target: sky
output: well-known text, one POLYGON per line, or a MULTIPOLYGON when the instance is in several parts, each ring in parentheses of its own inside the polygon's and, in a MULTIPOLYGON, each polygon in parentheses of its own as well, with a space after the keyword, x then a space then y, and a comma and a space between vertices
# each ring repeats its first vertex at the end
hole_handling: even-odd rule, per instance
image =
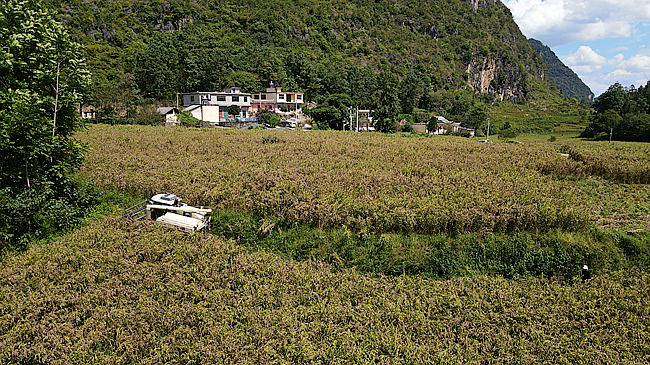
POLYGON ((645 86, 650 79, 650 0, 501 0, 510 9, 514 19, 526 37, 536 39, 549 46, 562 61, 575 72, 592 91, 597 96, 606 91, 608 87, 617 82, 624 86, 645 86))

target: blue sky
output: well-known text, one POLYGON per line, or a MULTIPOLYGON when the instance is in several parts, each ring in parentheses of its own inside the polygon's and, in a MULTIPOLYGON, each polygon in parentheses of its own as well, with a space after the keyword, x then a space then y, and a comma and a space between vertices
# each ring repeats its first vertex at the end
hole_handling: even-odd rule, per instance
POLYGON ((624 86, 645 86, 650 79, 650 0, 502 0, 510 9, 516 22, 525 36, 539 40, 546 45, 589 86, 597 97, 609 87, 617 81, 624 86))

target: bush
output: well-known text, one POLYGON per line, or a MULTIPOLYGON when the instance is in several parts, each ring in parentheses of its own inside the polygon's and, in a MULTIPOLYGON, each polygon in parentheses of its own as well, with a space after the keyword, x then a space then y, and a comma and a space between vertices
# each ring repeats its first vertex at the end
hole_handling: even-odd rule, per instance
POLYGON ((209 124, 209 123, 201 120, 191 115, 191 113, 187 112, 182 112, 179 114, 179 118, 182 126, 188 127, 201 126, 209 124))
POLYGON ((402 132, 411 133, 414 131, 413 127, 411 123, 407 123, 401 127, 402 132))
POLYGON ((0 189, 0 252, 11 250, 24 250, 30 241, 46 238, 56 233, 68 231, 79 225, 82 221, 86 210, 97 202, 100 193, 91 184, 78 182, 67 179, 51 188, 42 190, 30 189, 17 193, 10 188, 0 189))
POLYGON ((279 138, 273 135, 270 135, 262 138, 262 142, 265 144, 270 143, 276 143, 280 141, 279 138))
POLYGON ((165 121, 165 117, 157 111, 157 109, 153 106, 144 106, 135 113, 134 120, 134 124, 147 125, 162 125, 165 121))
POLYGON ((258 117, 260 123, 269 126, 270 128, 274 128, 279 125, 281 121, 281 117, 277 114, 271 111, 267 110, 262 110, 257 113, 257 117, 258 117))

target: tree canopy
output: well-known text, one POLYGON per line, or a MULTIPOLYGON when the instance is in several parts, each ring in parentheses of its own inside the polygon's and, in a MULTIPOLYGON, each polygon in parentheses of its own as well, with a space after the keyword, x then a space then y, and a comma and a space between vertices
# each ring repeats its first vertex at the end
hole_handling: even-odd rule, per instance
POLYGON ((607 91, 598 97, 593 106, 595 112, 589 118, 589 124, 581 135, 585 138, 602 139, 611 138, 615 140, 650 142, 650 80, 645 87, 641 86, 637 89, 633 86, 624 87, 618 82, 610 86, 607 91))
POLYGON ((342 130, 348 115, 348 108, 353 107, 353 102, 349 95, 345 94, 332 94, 324 102, 313 109, 309 110, 310 115, 321 129, 331 129, 342 130))

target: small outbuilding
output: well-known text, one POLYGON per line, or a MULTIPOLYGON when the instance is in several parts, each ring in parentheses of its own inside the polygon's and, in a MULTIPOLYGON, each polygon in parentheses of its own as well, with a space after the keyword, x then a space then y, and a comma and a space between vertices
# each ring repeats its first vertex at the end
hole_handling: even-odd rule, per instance
POLYGON ((175 107, 160 107, 156 110, 165 117, 165 125, 168 126, 172 126, 179 125, 180 123, 180 119, 178 118, 179 110, 175 107))

